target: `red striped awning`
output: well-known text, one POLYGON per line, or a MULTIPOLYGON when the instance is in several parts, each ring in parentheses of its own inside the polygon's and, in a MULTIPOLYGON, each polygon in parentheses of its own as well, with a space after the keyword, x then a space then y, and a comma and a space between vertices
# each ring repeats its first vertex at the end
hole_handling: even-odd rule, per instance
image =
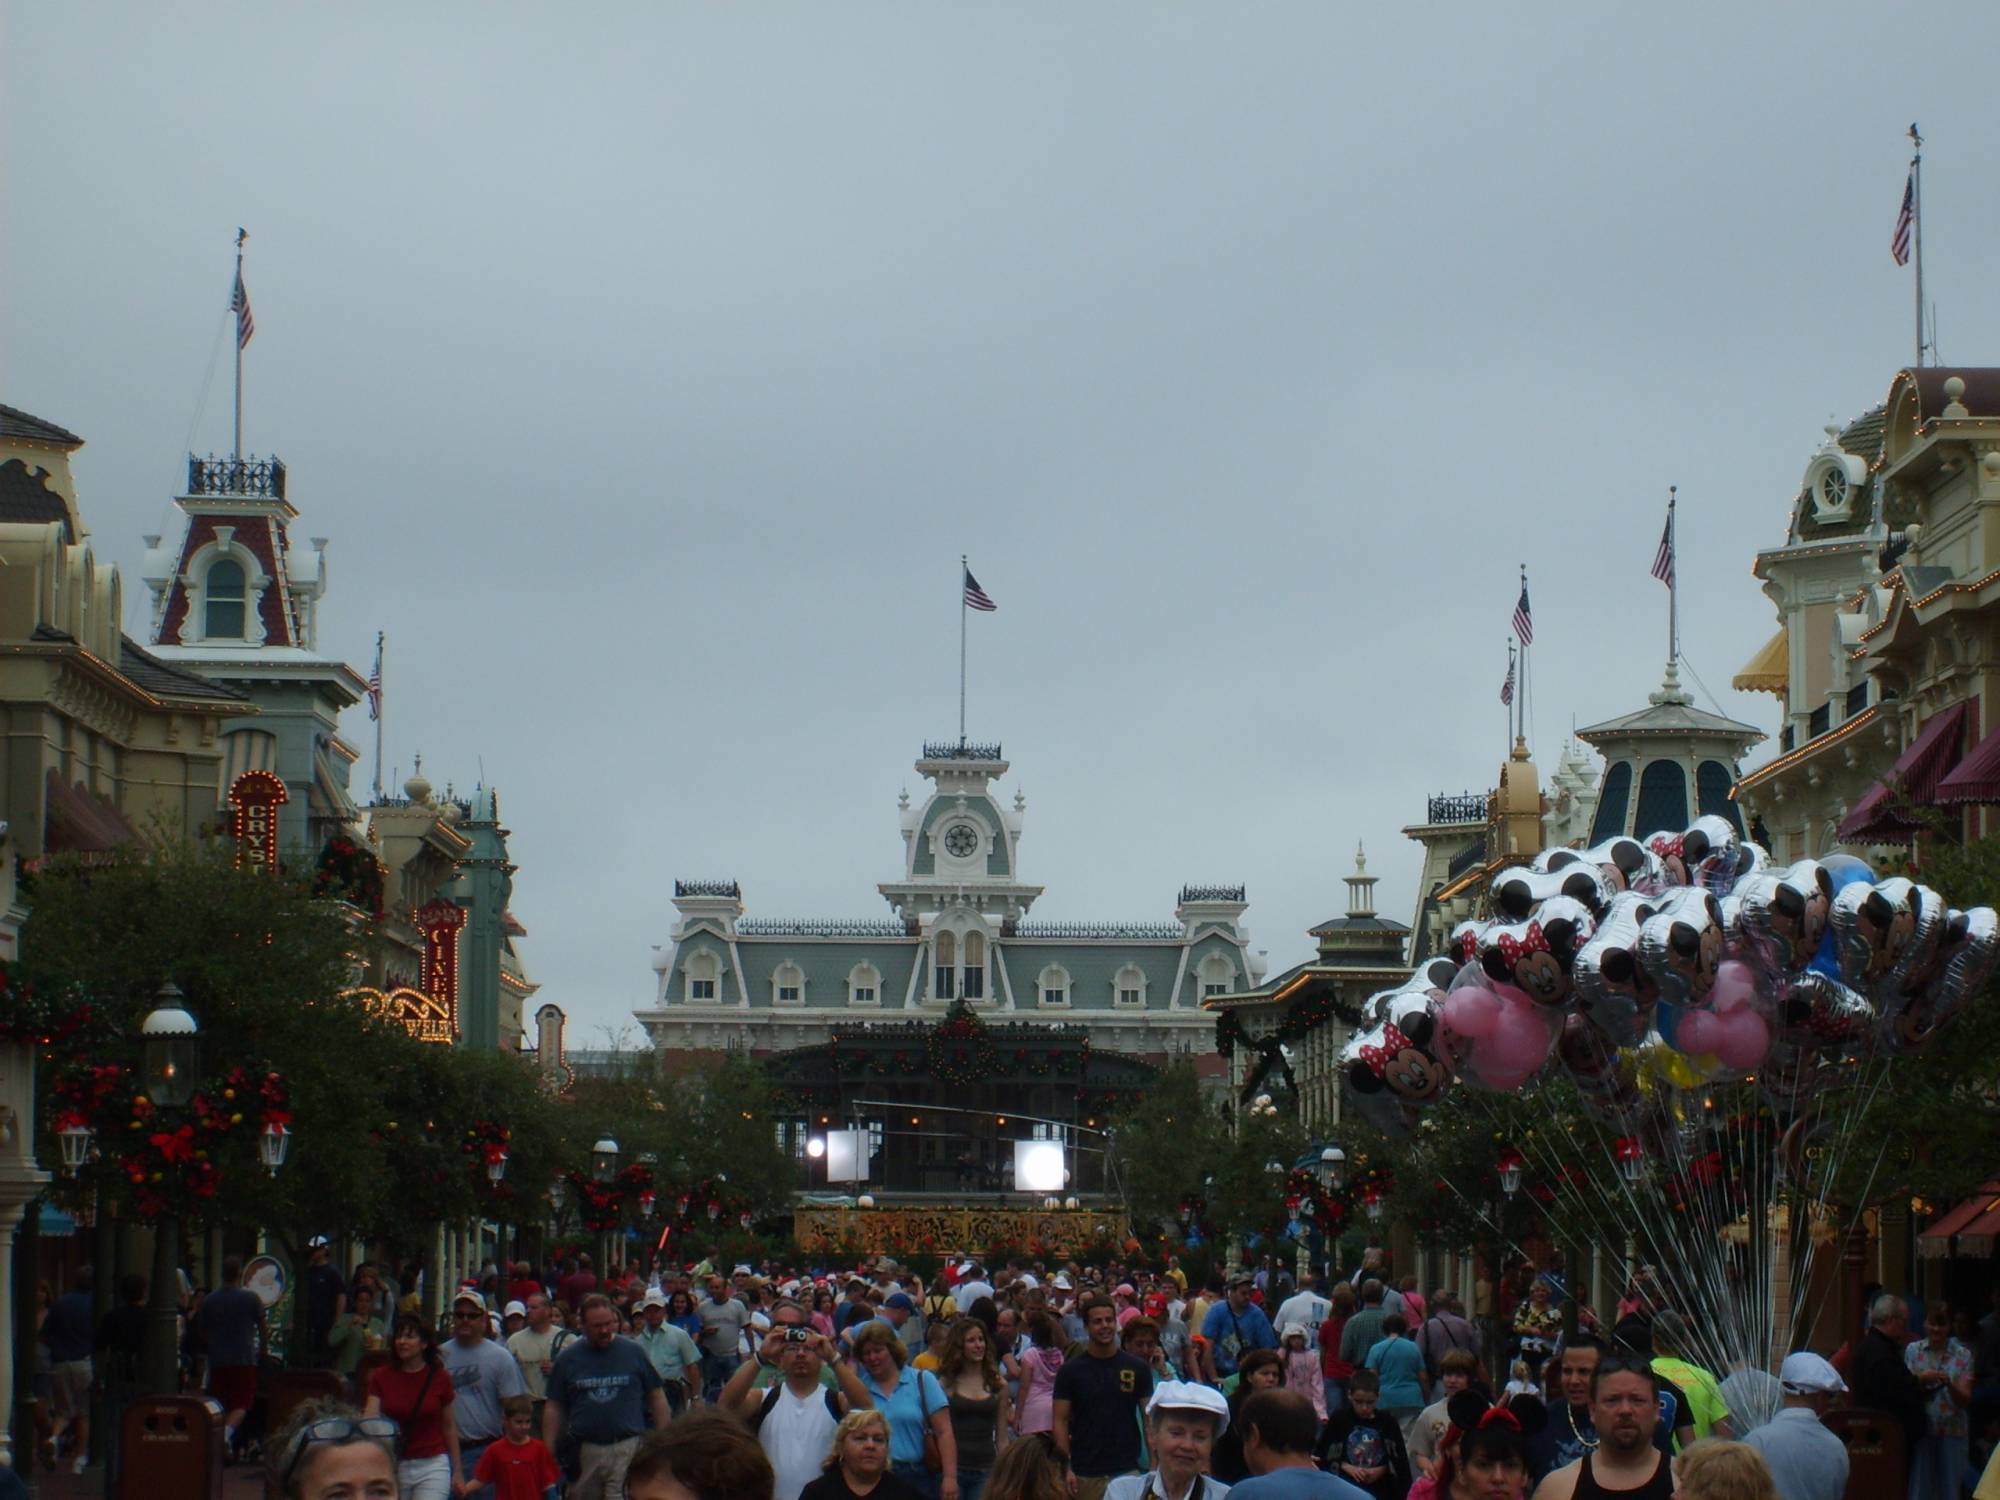
POLYGON ((1971 703, 1961 702, 1932 716, 1887 774, 1860 800, 1837 829, 1837 837, 1844 841, 1905 838, 1917 825, 1898 811, 1897 804, 1921 807, 1934 804, 1940 781, 1959 764, 1963 745, 1963 728, 1971 703))
POLYGON ((1958 765, 1939 781, 1934 800, 1941 805, 1960 805, 1976 803, 2000 803, 2000 728, 1984 737, 1958 765))
POLYGON ((1961 1203, 1918 1235, 1919 1258, 1934 1259, 1947 1258, 1954 1253, 1977 1256, 1992 1254, 1995 1233, 2000 1231, 2000 1178, 1985 1183, 1975 1195, 1961 1203))

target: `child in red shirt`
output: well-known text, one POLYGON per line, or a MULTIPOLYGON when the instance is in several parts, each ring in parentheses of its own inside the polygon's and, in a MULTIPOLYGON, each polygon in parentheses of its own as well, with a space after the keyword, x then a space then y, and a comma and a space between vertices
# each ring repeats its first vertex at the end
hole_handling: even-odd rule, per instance
POLYGON ((528 1396, 508 1396, 501 1404, 505 1422, 505 1440, 491 1444, 482 1455, 472 1477, 474 1484, 491 1484, 495 1500, 545 1500, 562 1481, 562 1473, 543 1441, 531 1435, 533 1402, 528 1396))

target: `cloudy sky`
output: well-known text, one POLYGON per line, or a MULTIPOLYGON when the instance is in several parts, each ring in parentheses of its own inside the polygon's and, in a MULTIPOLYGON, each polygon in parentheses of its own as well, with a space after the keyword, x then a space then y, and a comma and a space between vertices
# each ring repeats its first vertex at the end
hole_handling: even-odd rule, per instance
POLYGON ((1825 423, 1873 405, 1913 348, 1910 280, 1887 253, 1914 117, 1926 130, 1927 267, 1947 362, 2000 363, 1991 4, 1754 6, 1151 4, 141 4, 14 5, 0 37, 1 398, 82 433, 79 478, 96 551, 125 567, 136 631, 141 534, 161 530, 189 448, 226 449, 231 392, 221 333, 235 226, 251 229, 246 446, 286 458, 304 535, 332 538, 323 645, 366 670, 376 630, 388 632, 388 774, 498 787, 513 839, 529 965, 587 1045, 648 1001, 675 875, 734 875, 758 915, 873 916, 901 860, 894 805, 923 739, 956 733, 959 553, 1001 606, 972 620, 969 731, 1002 741, 1030 805, 1022 859, 1048 917, 1162 918, 1183 880, 1248 882, 1253 933, 1276 967, 1301 959, 1364 839, 1389 912, 1409 916, 1425 794, 1489 786, 1505 744, 1498 690, 1519 563, 1529 564, 1537 627, 1533 744, 1548 767, 1568 728, 1640 706, 1663 665, 1666 598, 1647 575, 1669 483, 1681 486, 1684 650, 1725 711, 1771 729, 1776 705, 1727 686, 1773 626, 1748 564, 1783 533, 1788 502, 1825 423))

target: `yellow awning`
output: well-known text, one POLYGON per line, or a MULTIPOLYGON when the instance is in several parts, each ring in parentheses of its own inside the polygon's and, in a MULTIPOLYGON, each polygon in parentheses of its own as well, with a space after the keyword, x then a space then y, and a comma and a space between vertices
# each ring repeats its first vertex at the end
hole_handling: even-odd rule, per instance
POLYGON ((1789 686, 1789 664, 1788 631, 1783 626, 1732 680, 1732 686, 1738 691, 1763 691, 1785 696, 1789 686))

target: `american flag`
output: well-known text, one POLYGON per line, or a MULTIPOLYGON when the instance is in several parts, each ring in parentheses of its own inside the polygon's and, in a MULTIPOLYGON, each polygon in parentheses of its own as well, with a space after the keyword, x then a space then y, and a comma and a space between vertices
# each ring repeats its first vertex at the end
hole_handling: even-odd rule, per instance
POLYGON ((1906 185, 1892 235, 1892 255, 1897 265, 1906 265, 1910 259, 1915 208, 1915 171, 1914 166, 1906 180, 1906 185))
POLYGON ((963 601, 965 606, 977 611, 992 612, 997 610, 997 604, 985 593, 967 567, 964 571, 964 586, 963 601))
POLYGON ((1526 646, 1532 644, 1533 632, 1528 589, 1524 578, 1518 602, 1512 617, 1512 628, 1521 645, 1526 646))
POLYGON ((246 289, 239 269, 235 282, 230 305, 237 318, 237 341, 239 349, 246 347, 254 335, 255 323, 246 289))
POLYGON ((370 721, 379 720, 382 700, 382 654, 383 642, 382 637, 379 633, 376 657, 367 685, 366 695, 370 721))
POLYGON ((1674 508, 1670 500, 1669 512, 1657 552, 1650 571, 1652 576, 1666 584, 1671 590, 1675 583, 1674 508))
POLYGON ((1515 681, 1515 665, 1510 656, 1509 667, 1499 695, 1500 701, 1505 705, 1511 705, 1514 697, 1515 681))

